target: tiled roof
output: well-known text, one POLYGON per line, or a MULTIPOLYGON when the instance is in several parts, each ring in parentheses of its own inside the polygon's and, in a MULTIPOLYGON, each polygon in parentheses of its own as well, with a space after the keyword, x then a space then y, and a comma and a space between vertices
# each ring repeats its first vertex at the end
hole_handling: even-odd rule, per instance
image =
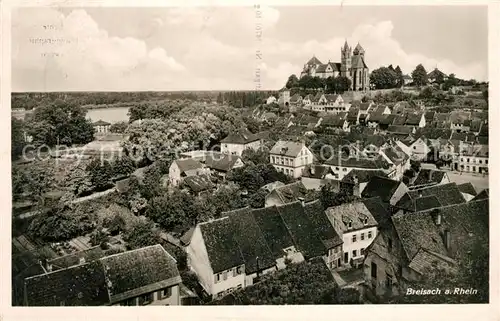
POLYGON ((409 157, 398 145, 394 144, 392 145, 387 147, 382 150, 382 151, 389 159, 393 164, 398 165, 405 161, 409 159, 409 157))
POLYGON ((428 123, 429 123, 433 121, 434 119, 434 117, 436 113, 435 111, 427 111, 424 116, 427 124, 428 123))
POLYGON ((285 156, 292 157, 297 157, 305 145, 304 143, 288 141, 283 141, 281 140, 275 143, 275 144, 270 151, 270 154, 285 156))
POLYGON ((378 196, 373 198, 369 198, 361 200, 365 206, 370 212, 377 223, 379 228, 383 229, 389 227, 391 222, 390 220, 391 214, 390 209, 388 204, 383 202, 378 196))
POLYGON ((396 125, 405 125, 406 121, 406 115, 395 115, 394 118, 393 123, 391 124, 396 125))
POLYGON ((348 112, 347 119, 347 120, 352 121, 357 121, 359 113, 359 108, 355 107, 356 108, 350 108, 348 112))
POLYGON ((472 200, 472 201, 483 200, 488 200, 489 198, 489 189, 484 189, 475 196, 472 200))
POLYGON ((460 192, 475 196, 477 195, 477 193, 473 185, 469 182, 468 182, 466 183, 465 183, 458 185, 457 186, 460 191, 460 192))
POLYGON ((443 171, 430 169, 421 169, 417 177, 413 183, 413 185, 418 186, 418 185, 435 184, 439 184, 443 179, 447 172, 443 171))
POLYGON ((446 256, 459 260, 461 256, 457 256, 460 252, 464 253, 471 249, 477 241, 487 245, 489 237, 489 207, 488 200, 482 200, 478 201, 471 201, 467 203, 457 204, 426 211, 409 214, 397 214, 391 217, 397 233, 402 244, 408 260, 414 258, 421 248, 446 256), (446 229, 450 232, 451 240, 451 247, 447 249, 444 243, 443 233, 446 229), (435 221, 436 216, 441 215, 441 224, 438 226, 435 221))
POLYGON ((203 191, 208 190, 214 187, 214 184, 213 184, 209 175, 192 175, 194 176, 189 176, 184 178, 183 183, 187 185, 193 192, 197 193, 203 191))
POLYGON ((293 241, 276 207, 274 206, 252 210, 252 215, 254 216, 255 220, 261 231, 266 242, 274 256, 277 257, 283 256, 283 249, 290 247, 294 245, 293 241))
POLYGON ((389 202, 392 197, 397 189, 402 183, 385 177, 375 176, 368 183, 362 193, 362 197, 367 198, 375 197, 379 197, 385 202, 389 202))
POLYGON ((106 126, 111 125, 110 123, 102 120, 99 120, 95 122, 94 121, 93 126, 106 126))
POLYGON ((331 173, 331 167, 323 165, 315 164, 308 164, 304 169, 302 176, 303 177, 311 178, 322 179, 328 174, 331 173))
POLYGON ((409 113, 407 116, 405 123, 407 125, 419 125, 420 122, 423 115, 422 113, 409 113))
POLYGON ((284 203, 289 203, 297 201, 301 198, 304 198, 305 201, 310 201, 314 199, 314 193, 309 192, 301 181, 296 182, 292 183, 279 187, 277 187, 274 191, 280 198, 284 203))
POLYGON ((402 134, 411 134, 413 131, 414 127, 410 126, 400 125, 389 125, 387 131, 387 132, 391 133, 402 134))
POLYGON ((351 58, 351 67, 354 68, 368 68, 365 62, 363 57, 362 56, 354 55, 351 58))
POLYGON ((422 275, 426 275, 436 270, 436 268, 441 269, 455 269, 456 262, 450 258, 444 255, 422 248, 421 248, 410 262, 409 267, 410 268, 415 271, 422 275))
POLYGON ((66 255, 49 260, 48 261, 52 266, 52 270, 54 271, 62 269, 81 264, 82 263, 94 261, 101 258, 105 256, 104 252, 100 246, 96 246, 82 251, 79 251, 66 255))
POLYGON ((244 209, 225 213, 229 218, 234 233, 234 237, 238 244, 242 256, 245 263, 245 269, 247 274, 251 274, 257 271, 271 267, 275 265, 275 259, 253 215, 250 214, 251 209, 244 209))
POLYGON ((189 158, 185 158, 187 159, 178 159, 174 161, 177 165, 179 168, 181 173, 183 173, 187 171, 199 169, 203 168, 203 166, 199 161, 189 158))
POLYGON ((436 196, 431 195, 420 197, 412 198, 407 192, 396 205, 396 207, 409 211, 416 212, 440 207, 443 205, 439 201, 436 196))
POLYGON ((351 203, 347 203, 337 206, 331 207, 326 210, 326 214, 330 221, 335 223, 339 230, 343 232, 350 230, 357 230, 373 226, 377 226, 377 222, 372 215, 370 211, 362 201, 359 201, 351 203), (349 221, 351 224, 351 228, 349 229, 349 221), (366 224, 364 223, 366 218, 366 224))
POLYGON ((252 133, 247 129, 241 129, 236 132, 234 132, 228 135, 228 136, 221 140, 221 143, 238 144, 246 144, 259 140, 258 136, 252 133))
POLYGON ((464 124, 465 121, 470 119, 471 115, 471 113, 466 111, 455 111, 457 110, 450 112, 450 121, 455 124, 456 123, 460 124, 464 124))
POLYGON ((359 109, 364 111, 368 110, 368 109, 371 105, 371 103, 369 102, 360 102, 359 105, 359 109))
POLYGON ((88 263, 28 278, 25 279, 25 296, 28 301, 24 303, 28 306, 58 306, 62 305, 69 306, 95 306, 106 305, 110 303, 110 298, 106 284, 104 269, 100 261, 93 261, 88 263))
POLYGON ((313 201, 315 202, 307 203, 304 207, 304 211, 309 220, 312 224, 315 230, 315 234, 319 236, 326 248, 329 249, 342 244, 343 242, 342 238, 338 234, 333 227, 327 217, 323 209, 320 200, 313 201))
POLYGON ((110 294, 112 303, 117 302, 146 293, 153 292, 172 285, 181 283, 181 281, 176 261, 166 252, 162 246, 158 244, 105 257, 100 260, 103 264, 107 279, 110 283, 110 294))
POLYGON ((454 204, 466 203, 456 183, 448 183, 446 184, 434 185, 429 187, 425 187, 417 189, 412 189, 406 193, 413 199, 421 197, 430 196, 436 196, 442 206, 446 206, 454 204))
POLYGON ((321 123, 321 126, 326 127, 332 127, 339 128, 343 127, 344 123, 345 123, 345 119, 342 118, 337 115, 330 115, 325 117, 324 117, 321 123))
POLYGON ((239 156, 235 155, 222 155, 222 157, 217 157, 207 156, 205 163, 208 168, 223 172, 227 172, 230 171, 235 164, 239 159, 241 159, 239 156))
POLYGON ((276 207, 284 222, 298 250, 303 254, 306 259, 324 255, 327 249, 315 231, 314 225, 309 220, 305 214, 304 209, 300 202, 296 202, 276 207))
POLYGON ((359 183, 365 183, 369 181, 372 177, 379 176, 385 177, 386 175, 385 171, 379 170, 365 170, 353 169, 346 175, 342 178, 342 182, 354 183, 354 177, 356 177, 359 183))
POLYGON ((366 158, 352 157, 344 160, 341 156, 336 155, 328 160, 324 163, 333 166, 338 166, 359 168, 366 169, 390 169, 390 164, 384 159, 381 156, 376 158, 366 158))
POLYGON ((439 76, 447 77, 447 75, 438 69, 436 67, 434 70, 428 73, 428 78, 433 79, 437 78, 439 76))
POLYGON ((210 263, 215 274, 237 266, 243 265, 244 261, 235 237, 229 218, 225 217, 224 218, 209 222, 200 224, 200 229, 204 240, 210 263))
POLYGON ((296 94, 294 95, 290 98, 290 102, 297 102, 301 100, 302 100, 302 96, 300 94, 296 94))
POLYGON ((322 64, 320 60, 314 56, 307 62, 307 65, 315 65, 322 64))

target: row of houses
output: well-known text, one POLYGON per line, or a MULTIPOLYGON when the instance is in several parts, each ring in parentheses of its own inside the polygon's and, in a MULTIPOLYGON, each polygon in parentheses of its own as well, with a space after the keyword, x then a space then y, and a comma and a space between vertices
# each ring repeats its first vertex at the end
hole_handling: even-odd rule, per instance
MULTIPOLYGON (((225 213, 219 219, 201 223, 197 225, 186 247, 189 268, 196 273, 203 288, 214 299, 254 284, 264 275, 285 268, 288 264, 321 257, 329 268, 337 271, 354 267, 363 266, 366 284, 378 295, 387 293, 387 289, 407 281, 413 281, 425 276, 417 262, 429 263, 428 251, 437 250, 421 244, 408 256, 393 249, 412 246, 406 234, 399 234, 399 230, 406 229, 414 223, 413 238, 419 233, 426 236, 428 226, 419 224, 422 217, 440 220, 437 229, 446 224, 448 240, 436 240, 439 244, 452 243, 460 237, 461 220, 454 220, 455 212, 468 216, 463 219, 472 220, 481 215, 487 216, 487 201, 469 184, 458 185, 447 181, 444 174, 423 172, 415 181, 420 185, 407 186, 401 182, 380 176, 373 176, 363 187, 358 201, 324 209, 319 200, 307 200, 302 182, 276 186, 266 198, 266 207, 258 209, 245 208, 225 213), (397 257, 397 269, 391 269, 393 261, 387 260, 387 255, 380 257, 381 246, 397 257)), ((476 224, 470 228, 476 233, 484 232, 484 227, 476 224)), ((455 260, 452 255, 448 257, 438 251, 438 255, 446 262, 455 260)), ((395 287, 393 294, 399 293, 395 287)))

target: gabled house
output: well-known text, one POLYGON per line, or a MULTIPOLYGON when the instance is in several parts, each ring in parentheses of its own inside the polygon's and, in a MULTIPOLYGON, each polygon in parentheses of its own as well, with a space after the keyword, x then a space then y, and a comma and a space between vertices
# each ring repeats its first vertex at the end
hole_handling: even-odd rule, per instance
POLYGON ((364 258, 364 251, 371 243, 377 235, 377 223, 363 202, 359 202, 344 204, 335 207, 331 207, 326 210, 326 214, 337 234, 341 235, 343 241, 342 248, 342 265, 350 267, 356 267, 361 264, 364 258))
POLYGON ((268 105, 274 103, 278 102, 277 101, 276 97, 275 97, 271 95, 271 96, 268 97, 266 101, 266 105, 267 103, 268 105))
POLYGON ((360 114, 367 115, 368 115, 372 107, 376 106, 375 105, 374 101, 370 101, 368 102, 362 102, 359 104, 359 108, 360 114))
POLYGON ((485 175, 489 173, 489 149, 487 145, 472 145, 464 148, 460 153, 458 160, 458 167, 460 171, 468 172, 477 173, 485 175))
POLYGON ((368 170, 352 169, 348 174, 343 177, 341 181, 345 183, 353 184, 353 195, 360 197, 364 189, 368 183, 373 177, 377 176, 386 177, 387 174, 382 170, 368 170))
POLYGON ((178 159, 173 161, 169 169, 169 178, 171 185, 176 186, 180 184, 182 179, 189 176, 193 176, 202 174, 206 172, 203 165, 199 161, 189 158, 184 159, 178 159))
POLYGON ((303 102, 303 99, 301 95, 297 93, 298 94, 293 95, 290 99, 290 104, 294 106, 301 106, 303 102))
POLYGON ((277 141, 270 151, 270 163, 279 171, 296 178, 300 177, 305 166, 314 162, 314 156, 312 153, 303 142, 282 141, 277 141))
POLYGON ((105 134, 109 132, 111 125, 111 123, 102 120, 98 120, 92 124, 94 128, 95 133, 100 134, 105 134))
POLYGON ((360 113, 359 108, 355 107, 357 108, 350 108, 349 112, 348 112, 346 120, 348 121, 349 125, 358 125, 359 123, 359 117, 360 113))
POLYGON ((334 155, 325 161, 325 165, 327 165, 331 167, 336 180, 341 180, 353 170, 368 170, 377 171, 381 170, 388 175, 393 174, 394 170, 389 162, 383 157, 379 155, 376 157, 363 157, 362 155, 346 158, 338 155, 334 155))
POLYGON ((198 224, 193 233, 186 251, 188 256, 188 267, 197 274, 200 283, 206 292, 214 298, 218 298, 238 289, 252 285, 263 275, 286 268, 287 260, 295 263, 319 257, 323 258, 327 262, 332 262, 338 252, 341 245, 341 240, 335 233, 331 225, 325 224, 321 216, 325 214, 319 202, 303 204, 299 201, 285 205, 256 209, 245 208, 221 214, 223 218, 198 224))
POLYGON ((408 143, 404 143, 400 141, 395 142, 401 147, 403 151, 412 157, 412 159, 417 160, 422 160, 426 159, 428 155, 431 150, 425 137, 420 137, 408 143))
POLYGON ((372 178, 371 178, 361 194, 362 197, 365 198, 380 197, 382 201, 391 205, 395 205, 402 198, 404 194, 408 192, 408 187, 404 183, 384 177, 377 176, 372 178))
POLYGON ((328 166, 317 164, 308 164, 304 169, 301 179, 302 184, 309 190, 320 190, 322 186, 324 186, 328 182, 335 178, 332 171, 330 166, 328 166))
POLYGON ((197 175, 185 177, 182 182, 182 186, 189 190, 190 193, 194 195, 200 195, 211 191, 215 188, 215 184, 212 181, 210 175, 197 175))
POLYGON ((270 192, 265 198, 265 206, 267 207, 286 204, 298 201, 303 201, 308 202, 312 201, 316 198, 316 194, 312 191, 308 190, 302 182, 296 182, 277 187, 270 192))
POLYGON ((383 157, 392 165, 390 177, 397 180, 402 179, 406 170, 410 169, 410 159, 409 155, 404 152, 401 147, 394 143, 383 148, 379 150, 379 154, 383 157))
POLYGON ((313 96, 309 94, 307 95, 303 98, 302 103, 303 104, 305 109, 310 109, 310 108, 312 104, 312 102, 313 96))
POLYGON ((453 131, 460 132, 467 132, 470 130, 471 122, 471 112, 463 111, 459 110, 457 111, 452 111, 450 114, 450 127, 453 131))
POLYGON ((478 195, 473 185, 469 182, 467 182, 456 186, 458 187, 458 188, 462 194, 462 195, 467 202, 471 200, 478 195))
POLYGON ((410 282, 420 281, 430 277, 439 270, 444 270, 453 274, 457 272, 461 261, 466 260, 467 253, 474 251, 474 247, 478 242, 486 247, 489 242, 489 228, 488 224, 489 210, 488 200, 481 200, 442 207, 410 214, 396 214, 391 217, 392 225, 391 230, 380 234, 368 249, 364 265, 365 283, 372 294, 381 297, 395 295, 404 295, 410 282))
POLYGON ((414 127, 422 128, 426 126, 426 123, 425 114, 421 112, 411 112, 413 113, 408 113, 405 121, 405 125, 410 126, 416 126, 414 127))
POLYGON ((405 213, 426 210, 439 207, 452 205, 456 204, 465 203, 466 201, 455 182, 446 184, 434 185, 408 190, 404 196, 393 206, 405 213))
POLYGON ((221 140, 221 152, 225 154, 236 155, 241 156, 244 150, 250 148, 256 150, 261 147, 261 141, 258 135, 252 133, 247 129, 241 129, 237 131, 228 135, 228 136, 221 140))
POLYGON ((320 126, 324 128, 326 128, 345 132, 349 131, 349 124, 345 117, 343 117, 343 115, 338 114, 336 115, 330 115, 326 117, 322 118, 320 126))
POLYGON ((180 298, 179 287, 182 281, 174 258, 160 245, 154 245, 134 250, 102 257, 86 261, 79 260, 75 265, 59 269, 49 271, 44 267, 46 273, 26 278, 24 288, 24 305, 29 306, 91 306, 114 305, 134 306, 139 305, 180 305, 180 298))
POLYGON ((206 157, 205 163, 206 167, 212 171, 212 174, 217 177, 224 178, 226 177, 227 173, 233 169, 239 168, 245 166, 240 156, 232 155, 227 154, 227 155, 224 154, 219 156, 214 155, 210 155, 206 157))
POLYGON ((423 186, 435 185, 446 184, 450 182, 450 180, 446 171, 437 170, 429 169, 421 169, 418 174, 416 178, 412 183, 412 188, 423 186))

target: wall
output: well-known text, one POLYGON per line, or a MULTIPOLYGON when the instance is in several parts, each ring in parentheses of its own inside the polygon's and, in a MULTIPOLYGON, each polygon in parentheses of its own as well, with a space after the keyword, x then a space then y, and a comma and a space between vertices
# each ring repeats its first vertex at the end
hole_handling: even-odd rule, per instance
POLYGON ((240 268, 241 273, 239 274, 236 273, 236 266, 228 270, 217 273, 220 275, 220 280, 216 282, 215 273, 214 276, 214 283, 212 289, 213 289, 211 295, 215 296, 224 292, 227 291, 245 287, 245 278, 246 278, 244 266, 243 264, 240 268), (223 273, 227 273, 227 278, 225 281, 223 278, 223 273))
POLYGON ((279 205, 283 204, 283 202, 276 191, 274 190, 273 189, 265 198, 265 207, 271 207, 269 206, 279 205))
MULTIPOLYGON (((344 253, 348 253, 348 259, 347 264, 352 259, 363 257, 361 253, 361 249, 365 249, 372 243, 375 238, 377 234, 377 227, 371 227, 367 228, 350 232, 343 232, 343 240, 344 242, 342 246, 343 253, 344 253), (352 239, 353 235, 356 235, 356 242, 353 242, 352 239), (369 232, 373 233, 372 234, 371 238, 367 237, 369 232), (361 240, 361 234, 364 233, 364 240, 361 240), (353 251, 356 250, 356 256, 353 256, 353 251)), ((342 253, 342 259, 344 260, 345 256, 342 253)))
POLYGON ((328 267, 331 269, 335 269, 343 265, 342 252, 342 245, 340 245, 333 248, 329 249, 327 255, 323 256, 323 259, 328 267), (338 259, 340 259, 340 266, 338 263, 338 259))
POLYGON ((188 258, 188 265, 191 270, 197 274, 199 282, 208 294, 212 294, 214 290, 214 285, 213 271, 210 265, 208 256, 202 236, 201 231, 199 225, 198 225, 193 233, 191 241, 188 247, 186 247, 186 250, 188 258))
POLYGON ((180 182, 180 170, 176 163, 177 162, 173 162, 170 167, 169 170, 169 179, 171 184, 175 186, 177 186, 180 182))
POLYGON ((391 205, 395 205, 404 195, 408 190, 408 189, 405 185, 401 183, 396 190, 391 198, 389 202, 391 205))

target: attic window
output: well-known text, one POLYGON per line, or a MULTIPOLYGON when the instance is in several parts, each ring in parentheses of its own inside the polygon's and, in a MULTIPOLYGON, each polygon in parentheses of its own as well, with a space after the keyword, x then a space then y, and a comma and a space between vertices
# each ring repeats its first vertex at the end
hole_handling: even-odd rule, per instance
POLYGON ((352 221, 349 221, 348 223, 348 227, 349 229, 352 228, 352 221))

